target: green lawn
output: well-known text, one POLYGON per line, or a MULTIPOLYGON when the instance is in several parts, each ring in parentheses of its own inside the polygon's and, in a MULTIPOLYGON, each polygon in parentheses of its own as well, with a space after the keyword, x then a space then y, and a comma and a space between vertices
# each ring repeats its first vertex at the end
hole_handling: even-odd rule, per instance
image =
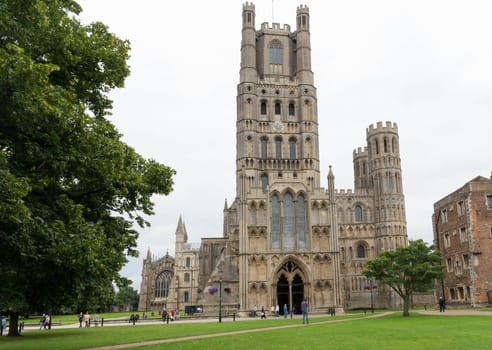
POLYGON ((53 350, 78 349, 109 345, 203 334, 207 334, 290 325, 295 327, 264 330, 259 332, 230 335, 197 340, 192 340, 141 347, 147 349, 208 349, 212 350, 223 349, 245 349, 249 350, 272 349, 360 349, 367 350, 430 349, 434 350, 469 349, 492 349, 492 316, 438 316, 413 314, 408 318, 403 318, 400 311, 388 316, 370 319, 361 314, 334 317, 312 318, 309 326, 300 325, 300 319, 275 319, 248 321, 215 323, 185 323, 161 324, 149 326, 129 326, 82 329, 54 329, 50 331, 27 331, 20 338, 1 337, 0 342, 0 349, 19 349, 53 350), (333 321, 352 318, 344 323, 333 321))

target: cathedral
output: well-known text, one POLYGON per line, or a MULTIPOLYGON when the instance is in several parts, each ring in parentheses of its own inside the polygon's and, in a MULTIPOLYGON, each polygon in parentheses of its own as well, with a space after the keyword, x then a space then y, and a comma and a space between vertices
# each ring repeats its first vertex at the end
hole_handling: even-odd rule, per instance
POLYGON ((321 186, 317 99, 311 63, 310 24, 309 8, 303 4, 297 8, 295 32, 288 24, 264 23, 257 30, 255 24, 255 6, 247 1, 242 8, 242 24, 240 78, 237 86, 236 155, 236 196, 231 204, 225 203, 222 236, 214 238, 202 238, 199 244, 189 243, 184 221, 179 218, 175 235, 175 256, 152 257, 150 249, 143 261, 139 311, 157 311, 174 308, 190 313, 197 311, 216 315, 219 306, 224 315, 235 313, 239 316, 250 315, 251 311, 279 305, 281 315, 285 304, 290 312, 300 312, 301 300, 306 299, 312 312, 377 307, 398 307, 399 300, 390 290, 367 279, 362 272, 368 260, 377 256, 381 251, 407 245, 406 219, 399 150, 399 138, 397 124, 389 122, 379 122, 366 128, 366 144, 353 150, 354 189, 336 189, 334 171, 329 167, 326 176, 327 188, 321 186))

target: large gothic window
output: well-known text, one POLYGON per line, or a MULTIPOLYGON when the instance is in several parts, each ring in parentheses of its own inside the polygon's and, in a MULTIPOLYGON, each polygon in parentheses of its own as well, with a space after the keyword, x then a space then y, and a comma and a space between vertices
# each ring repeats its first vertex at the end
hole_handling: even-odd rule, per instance
POLYGON ((169 289, 171 285, 171 281, 172 273, 169 271, 165 271, 163 272, 157 276, 155 283, 155 297, 157 298, 161 298, 168 297, 169 293, 169 289))
POLYGON ((305 248, 307 245, 307 220, 306 201, 303 194, 299 194, 296 199, 291 192, 287 192, 281 197, 276 194, 272 196, 271 202, 272 206, 271 228, 272 236, 271 240, 272 244, 272 248, 277 249, 282 248, 282 249, 305 248))
POLYGON ((294 103, 289 103, 288 110, 289 117, 290 116, 295 116, 295 107, 294 103))
POLYGON ((280 206, 279 199, 277 195, 273 195, 272 198, 272 220, 271 224, 272 228, 272 247, 275 248, 280 248, 280 206))
POLYGON ((274 110, 275 114, 276 115, 280 115, 281 113, 281 103, 279 102, 275 102, 274 110))

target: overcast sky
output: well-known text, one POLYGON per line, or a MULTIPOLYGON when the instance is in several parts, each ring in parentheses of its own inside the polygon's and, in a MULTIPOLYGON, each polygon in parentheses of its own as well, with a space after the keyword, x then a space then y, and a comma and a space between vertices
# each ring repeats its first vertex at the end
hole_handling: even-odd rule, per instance
MULTIPOLYGON (((492 138, 492 38, 492 1, 415 0, 411 1, 379 0, 313 0, 306 2, 287 0, 256 0, 256 29, 264 22, 288 23, 295 30, 296 9, 301 3, 309 6, 311 19, 312 68, 318 95, 318 111, 322 186, 326 187, 327 166, 333 165, 336 189, 353 188, 352 150, 366 145, 365 130, 371 124, 386 120, 398 123, 409 240, 422 238, 432 243, 432 204, 478 175, 489 177, 492 169, 490 142, 492 138)), ((201 237, 221 236, 224 201, 233 202, 235 195, 235 145, 236 89, 239 79, 242 0, 207 1, 113 0, 78 0, 84 9, 82 22, 103 21, 118 37, 131 41, 131 73, 124 88, 110 93, 114 103, 112 120, 123 135, 123 139, 139 153, 176 169, 174 190, 169 196, 155 197, 155 216, 149 218, 152 226, 141 231, 138 244, 141 255, 127 264, 121 273, 134 281, 133 288, 140 289, 142 261, 149 247, 154 255, 174 254, 174 234, 180 214, 186 225, 190 242, 199 242, 201 237)))

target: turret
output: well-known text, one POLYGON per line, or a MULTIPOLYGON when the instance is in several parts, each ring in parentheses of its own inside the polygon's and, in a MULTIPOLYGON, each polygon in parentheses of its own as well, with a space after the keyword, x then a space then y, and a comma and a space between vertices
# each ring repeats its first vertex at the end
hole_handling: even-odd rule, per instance
POLYGON ((399 150, 399 143, 398 128, 396 124, 378 122, 376 126, 370 125, 367 131, 367 142, 370 182, 371 180, 374 190, 374 209, 375 221, 378 222, 376 229, 376 250, 388 249, 392 250, 399 246, 405 246, 407 242, 406 224, 404 199, 402 185, 401 166, 399 150))
POLYGON ((240 82, 256 82, 257 78, 256 55, 256 43, 255 20, 255 7, 253 3, 246 2, 243 6, 243 11, 241 51, 241 59, 240 82))
POLYGON ((360 147, 353 151, 354 178, 354 187, 355 191, 363 189, 367 189, 372 188, 372 183, 370 182, 369 171, 368 149, 365 146, 363 149, 360 147))
POLYGON ((310 22, 309 9, 306 5, 302 5, 297 8, 297 17, 296 38, 297 48, 296 52, 297 68, 296 76, 300 84, 304 84, 313 85, 314 83, 313 74, 311 68, 311 56, 310 33, 310 22))

